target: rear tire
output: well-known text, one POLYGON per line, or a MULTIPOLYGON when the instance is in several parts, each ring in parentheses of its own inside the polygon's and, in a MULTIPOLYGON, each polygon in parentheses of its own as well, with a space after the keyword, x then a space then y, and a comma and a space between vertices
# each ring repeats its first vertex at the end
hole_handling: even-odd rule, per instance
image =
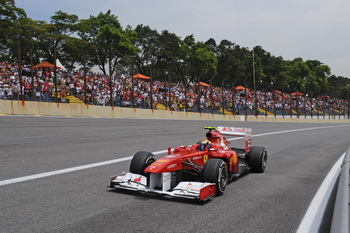
POLYGON ((216 195, 222 195, 224 192, 226 188, 228 180, 228 171, 226 163, 221 159, 215 158, 208 160, 204 167, 202 171, 202 178, 203 182, 208 182, 217 184, 216 185, 216 195))
POLYGON ((257 146, 253 146, 255 147, 252 147, 249 153, 249 165, 252 169, 253 172, 262 173, 264 172, 267 165, 267 151, 265 147, 257 146))
POLYGON ((138 151, 134 156, 130 164, 130 172, 133 173, 139 174, 147 177, 147 175, 144 171, 147 167, 155 161, 155 157, 153 153, 145 151, 138 151))

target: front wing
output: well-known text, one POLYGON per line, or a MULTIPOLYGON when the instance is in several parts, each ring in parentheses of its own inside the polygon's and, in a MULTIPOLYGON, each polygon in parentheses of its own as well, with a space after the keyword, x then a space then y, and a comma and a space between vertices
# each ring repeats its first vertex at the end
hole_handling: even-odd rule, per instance
POLYGON ((129 172, 125 172, 119 175, 111 177, 110 188, 114 188, 130 190, 134 191, 147 192, 168 195, 176 197, 191 199, 195 199, 204 201, 210 198, 216 194, 216 184, 214 183, 200 182, 184 181, 177 184, 177 186, 170 190, 171 173, 166 173, 150 174, 150 183, 151 184, 147 185, 147 177, 138 174, 134 174, 129 172), (160 189, 160 185, 163 187, 160 189))

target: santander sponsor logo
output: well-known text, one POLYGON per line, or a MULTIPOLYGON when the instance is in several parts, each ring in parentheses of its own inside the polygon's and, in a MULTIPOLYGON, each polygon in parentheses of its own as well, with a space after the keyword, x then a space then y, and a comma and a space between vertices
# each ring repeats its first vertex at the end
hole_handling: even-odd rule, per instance
POLYGON ((226 131, 232 131, 230 132, 234 131, 239 132, 243 132, 246 130, 243 128, 235 128, 225 127, 221 130, 226 131))

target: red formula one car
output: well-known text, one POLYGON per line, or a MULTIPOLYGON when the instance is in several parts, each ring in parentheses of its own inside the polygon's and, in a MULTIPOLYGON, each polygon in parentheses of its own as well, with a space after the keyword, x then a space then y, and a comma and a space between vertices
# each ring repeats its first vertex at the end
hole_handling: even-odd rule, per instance
POLYGON ((257 146, 251 146, 251 134, 252 130, 249 128, 242 128, 218 126, 220 127, 204 127, 210 131, 206 133, 206 139, 196 144, 188 146, 181 146, 174 148, 168 148, 168 155, 156 160, 154 155, 150 152, 140 151, 135 154, 130 165, 130 172, 124 172, 111 178, 109 188, 115 188, 169 195, 177 197, 202 200, 206 200, 215 195, 223 195, 228 182, 244 173, 251 171, 261 173, 265 170, 267 163, 267 151, 265 147, 257 146), (236 136, 245 138, 245 148, 233 148, 229 147, 229 142, 224 135, 236 136))

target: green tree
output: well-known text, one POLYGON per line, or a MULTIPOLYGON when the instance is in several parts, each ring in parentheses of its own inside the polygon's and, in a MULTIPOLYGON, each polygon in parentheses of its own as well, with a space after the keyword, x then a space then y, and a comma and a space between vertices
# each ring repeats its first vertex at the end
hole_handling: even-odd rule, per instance
MULTIPOLYGON (((127 26, 124 31, 125 34, 128 39, 128 46, 125 47, 121 47, 119 53, 120 55, 117 61, 117 65, 115 68, 115 73, 120 74, 127 74, 131 72, 131 67, 132 65, 134 68, 135 63, 135 58, 137 54, 138 49, 135 46, 136 36, 136 32, 130 27, 132 26, 127 26)), ((133 67, 132 70, 134 69, 133 67)))
POLYGON ((328 89, 321 93, 324 94, 328 95, 332 97, 339 98, 348 99, 348 92, 350 84, 350 82, 349 78, 344 77, 340 76, 330 75, 327 80, 328 83, 327 88, 328 86, 328 89))
POLYGON ((39 36, 38 41, 39 39, 38 47, 42 52, 41 56, 49 61, 49 62, 54 63, 56 58, 60 58, 60 54, 63 54, 63 49, 65 45, 66 41, 71 39, 71 35, 76 31, 76 24, 78 20, 77 16, 73 14, 69 14, 61 11, 56 11, 55 15, 51 16, 51 20, 49 24, 45 22, 39 22, 43 32, 39 36))
POLYGON ((111 13, 110 9, 105 14, 101 13, 96 17, 91 15, 90 18, 81 20, 79 24, 79 30, 78 35, 84 40, 88 42, 92 47, 94 54, 90 54, 92 59, 105 74, 107 75, 106 64, 109 64, 110 76, 113 76, 121 58, 128 52, 135 51, 135 49, 132 43, 132 38, 130 38, 130 34, 125 32, 119 22, 117 17, 111 13))
POLYGON ((160 49, 159 44, 159 39, 160 35, 157 31, 152 29, 149 26, 139 25, 135 28, 135 30, 137 37, 135 41, 135 45, 139 52, 138 53, 135 59, 136 66, 138 67, 139 72, 149 76, 151 76, 152 69, 155 67, 158 62, 160 49))
POLYGON ((15 6, 15 0, 4 0, 0 2, 0 58, 3 60, 14 60, 14 58, 18 56, 17 53, 17 49, 20 44, 22 38, 26 31, 24 26, 24 22, 27 18, 26 14, 24 10, 15 6))
POLYGON ((344 80, 345 80, 346 85, 345 85, 341 88, 342 92, 340 96, 339 97, 343 99, 347 99, 349 102, 350 98, 350 80, 348 78, 340 77, 338 78, 340 78, 344 80))
POLYGON ((169 72, 169 75, 173 77, 172 80, 175 81, 174 76, 182 77, 181 67, 182 63, 184 60, 185 56, 183 48, 181 46, 183 41, 175 34, 169 32, 165 30, 160 34, 158 39, 159 43, 158 61, 156 67, 164 78, 165 72, 169 72))
POLYGON ((291 80, 289 80, 289 85, 292 90, 301 91, 306 82, 306 77, 310 74, 310 70, 309 68, 303 60, 302 58, 295 58, 295 59, 289 62, 289 74, 291 78, 291 80))
POLYGON ((314 96, 315 96, 322 94, 326 89, 327 91, 328 82, 328 78, 330 74, 330 68, 326 65, 322 64, 320 61, 314 60, 307 60, 305 63, 308 67, 310 71, 308 76, 306 76, 305 85, 305 91, 307 90, 308 92, 314 96))
POLYGON ((63 65, 69 70, 73 70, 77 68, 78 65, 82 66, 86 65, 88 70, 94 66, 95 64, 92 60, 89 54, 93 54, 93 51, 91 47, 88 42, 79 38, 71 37, 65 39, 65 42, 62 47, 62 51, 64 51, 60 56, 60 60, 63 65))
POLYGON ((212 47, 202 42, 194 42, 193 35, 186 37, 184 41, 186 45, 189 52, 188 60, 190 69, 189 72, 191 81, 196 81, 199 76, 204 77, 200 79, 207 82, 211 79, 209 77, 213 76, 217 71, 217 67, 218 61, 215 52, 212 47))
POLYGON ((216 53, 218 61, 218 82, 222 81, 224 78, 229 77, 228 82, 229 86, 236 85, 245 85, 245 79, 252 78, 252 57, 250 53, 246 48, 242 48, 238 45, 237 45, 230 41, 226 40, 222 40, 216 48, 216 53))

